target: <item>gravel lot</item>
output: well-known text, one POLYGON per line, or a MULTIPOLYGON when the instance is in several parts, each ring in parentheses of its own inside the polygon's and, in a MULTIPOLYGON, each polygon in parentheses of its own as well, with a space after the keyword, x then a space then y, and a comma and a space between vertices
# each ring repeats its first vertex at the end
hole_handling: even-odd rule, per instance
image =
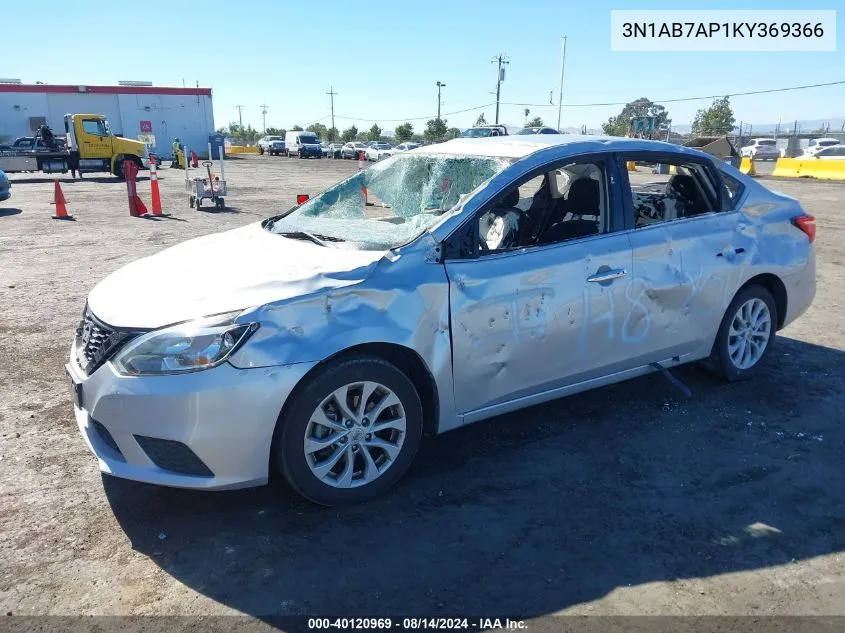
MULTIPOLYGON (((60 179, 75 222, 51 221, 53 180, 46 176, 11 176, 13 199, 0 204, 0 426, 0 610, 17 614, 317 614, 321 615, 588 614, 845 614, 845 425, 845 321, 843 184, 763 179, 766 185, 798 198, 818 219, 818 294, 811 310, 783 333, 761 376, 745 384, 726 385, 694 366, 676 372, 694 393, 689 400, 658 374, 529 409, 425 441, 411 473, 388 495, 364 506, 332 511, 303 503, 279 483, 252 491, 205 493, 157 488, 100 476, 73 422, 62 366, 89 289, 104 276, 130 261, 191 237, 240 226, 291 206, 297 193, 314 194, 358 167, 353 161, 308 161, 256 155, 227 162, 231 209, 221 212, 189 210, 181 171, 160 170, 166 219, 129 218, 124 185, 110 178, 60 179)), ((138 189, 149 202, 147 180, 138 189)))

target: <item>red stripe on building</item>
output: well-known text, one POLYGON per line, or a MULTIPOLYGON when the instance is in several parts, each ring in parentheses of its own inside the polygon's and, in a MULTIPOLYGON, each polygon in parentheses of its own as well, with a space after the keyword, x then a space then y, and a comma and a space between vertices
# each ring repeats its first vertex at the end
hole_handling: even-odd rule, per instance
POLYGON ((183 88, 148 86, 107 86, 73 85, 27 84, 0 84, 0 93, 18 93, 81 94, 137 94, 160 95, 205 96, 211 97, 212 93, 211 88, 183 88))

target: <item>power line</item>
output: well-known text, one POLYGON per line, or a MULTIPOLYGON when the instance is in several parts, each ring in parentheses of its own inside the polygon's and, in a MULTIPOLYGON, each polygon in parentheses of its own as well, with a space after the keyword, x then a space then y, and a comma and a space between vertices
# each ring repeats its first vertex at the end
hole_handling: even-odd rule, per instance
MULTIPOLYGON (((845 84, 845 80, 839 81, 771 89, 732 93, 721 93, 713 95, 667 99, 653 99, 653 103, 672 103, 729 97, 755 95, 831 86, 845 84)), ((395 119, 386 119, 382 118, 374 119, 362 117, 335 115, 339 119, 367 122, 381 121, 386 123, 427 120, 436 118, 436 115, 432 115, 413 117, 406 117, 395 119)), ((629 102, 604 102, 600 103, 569 103, 563 104, 568 107, 624 106, 629 102)), ((495 101, 442 114, 446 116, 480 110, 495 105, 495 101)), ((555 107, 556 104, 519 103, 515 102, 500 102, 504 105, 527 107, 555 107)))
MULTIPOLYGON (((653 99, 653 103, 674 103, 728 97, 745 96, 789 91, 845 84, 845 80, 833 82, 760 90, 732 93, 721 93, 713 95, 667 99, 653 99)), ((627 105, 628 102, 604 102, 602 103, 572 103, 564 104, 568 107, 586 107, 627 105)), ((519 103, 515 103, 508 102, 503 105, 526 106, 547 107, 551 104, 519 103)))

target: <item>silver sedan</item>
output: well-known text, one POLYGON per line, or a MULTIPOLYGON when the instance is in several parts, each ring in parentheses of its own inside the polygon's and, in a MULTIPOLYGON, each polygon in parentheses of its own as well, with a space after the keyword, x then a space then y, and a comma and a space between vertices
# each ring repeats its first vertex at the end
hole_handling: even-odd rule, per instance
POLYGON ((275 470, 306 498, 325 505, 359 502, 385 492, 409 467, 424 432, 441 433, 513 410, 698 360, 729 381, 750 378, 764 364, 778 331, 805 312, 815 294, 814 221, 793 198, 771 192, 733 168, 697 150, 651 141, 580 136, 535 135, 455 140, 402 153, 375 164, 283 214, 234 230, 194 239, 128 265, 103 280, 91 291, 66 364, 78 427, 104 473, 164 485, 217 490, 263 484, 275 470), (627 162, 658 164, 669 168, 628 173, 627 162))

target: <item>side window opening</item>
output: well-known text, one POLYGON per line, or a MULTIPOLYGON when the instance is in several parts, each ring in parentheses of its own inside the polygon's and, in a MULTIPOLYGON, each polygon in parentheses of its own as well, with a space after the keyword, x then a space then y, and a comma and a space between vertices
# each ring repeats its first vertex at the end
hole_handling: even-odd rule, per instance
POLYGON ((716 197, 716 192, 703 164, 680 162, 656 165, 651 173, 629 172, 628 176, 634 213, 635 229, 658 223, 668 222, 715 212, 718 208, 714 201, 716 197), (662 173, 661 167, 668 167, 667 173, 662 173))
POLYGON ((512 186, 498 197, 479 217, 479 235, 481 252, 510 250, 557 243, 591 236, 604 232, 607 225, 608 206, 604 170, 600 163, 572 163, 565 166, 534 177, 512 186))
POLYGON ((737 202, 743 192, 745 187, 741 182, 729 175, 721 171, 721 176, 725 190, 726 190, 731 209, 735 208, 737 202))

